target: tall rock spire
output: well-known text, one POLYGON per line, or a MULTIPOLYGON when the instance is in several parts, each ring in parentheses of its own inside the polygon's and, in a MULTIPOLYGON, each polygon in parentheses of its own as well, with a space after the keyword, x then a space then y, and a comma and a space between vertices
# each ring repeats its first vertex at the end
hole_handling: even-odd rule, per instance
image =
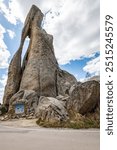
POLYGON ((46 96, 55 97, 60 94, 62 95, 66 94, 67 91, 76 81, 75 77, 65 71, 61 70, 58 65, 54 52, 53 43, 53 36, 46 33, 46 31, 42 29, 41 25, 43 18, 43 14, 39 8, 34 5, 33 5, 30 10, 26 18, 22 32, 20 45, 18 50, 14 56, 9 66, 7 85, 6 85, 4 94, 4 98, 3 100, 4 104, 9 105, 10 100, 12 96, 16 93, 21 90, 32 90, 36 92, 38 96, 46 96), (30 40, 28 48, 26 53, 24 57, 22 67, 21 64, 21 56, 24 43, 25 39, 27 36, 31 39, 30 40))
MULTIPOLYGON (((41 25, 43 18, 43 14, 40 9, 33 5, 30 10, 26 18, 22 32, 20 44, 18 49, 12 59, 9 66, 7 83, 5 88, 3 102, 5 106, 8 106, 8 118, 23 117, 30 118, 34 117, 38 117, 39 121, 54 123, 57 122, 57 124, 62 122, 64 123, 71 118, 71 114, 77 116, 79 113, 83 115, 95 112, 93 115, 97 116, 96 121, 99 120, 99 114, 100 92, 100 87, 99 82, 95 81, 88 81, 84 83, 78 83, 74 76, 69 73, 65 71, 60 69, 56 58, 54 53, 53 42, 53 36, 46 33, 45 29, 42 29, 41 25), (28 48, 22 62, 21 61, 21 57, 24 43, 27 35, 30 39, 28 48)), ((77 121, 76 118, 73 117, 76 125, 77 121)), ((0 107, 0 111, 2 112, 2 107, 0 107)), ((79 118, 78 121, 79 124, 79 118)))

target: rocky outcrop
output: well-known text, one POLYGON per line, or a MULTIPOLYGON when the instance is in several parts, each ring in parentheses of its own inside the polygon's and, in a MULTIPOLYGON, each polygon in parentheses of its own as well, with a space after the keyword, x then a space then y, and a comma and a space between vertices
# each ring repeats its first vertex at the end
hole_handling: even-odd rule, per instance
POLYGON ((69 102, 70 103, 69 105, 71 108, 72 109, 77 112, 81 114, 84 114, 94 111, 96 107, 99 103, 100 99, 100 86, 99 82, 95 81, 89 81, 82 83, 74 85, 75 86, 72 86, 69 92, 71 99, 69 102))
MULTIPOLYGON (((9 67, 7 84, 5 90, 4 97, 3 101, 5 105, 7 105, 11 104, 12 98, 18 91, 27 90, 32 90, 36 92, 38 96, 38 97, 43 96, 55 97, 60 94, 64 95, 68 92, 67 91, 72 85, 76 83, 76 79, 70 74, 65 71, 61 70, 58 65, 57 61, 55 57, 53 45, 53 39, 52 35, 47 34, 46 31, 41 28, 41 23, 43 19, 43 14, 34 4, 28 13, 22 32, 20 47, 14 56, 11 62, 9 67), (25 39, 27 36, 31 39, 30 40, 28 48, 23 60, 23 64, 21 66, 21 56, 24 43, 25 39)), ((16 97, 16 102, 18 98, 16 97)))
POLYGON ((19 90, 20 83, 21 77, 21 52, 20 50, 22 49, 19 49, 16 53, 11 61, 8 72, 8 76, 7 85, 6 84, 5 89, 3 101, 5 105, 9 105, 10 98, 19 90))
POLYGON ((60 101, 52 97, 40 97, 39 103, 37 108, 36 111, 36 115, 39 119, 39 120, 47 122, 52 122, 50 123, 58 122, 67 121, 69 119, 67 111, 64 106, 63 107, 62 101, 60 101))
POLYGON ((69 89, 70 89, 72 85, 76 84, 77 82, 74 76, 67 72, 59 69, 57 73, 57 86, 58 94, 56 95, 64 95, 64 96, 69 94, 69 89))
POLYGON ((11 110, 12 106, 13 105, 20 102, 24 102, 25 103, 27 108, 26 109, 26 113, 25 111, 26 115, 28 113, 32 113, 33 112, 34 113, 36 108, 38 104, 38 97, 36 92, 32 90, 21 90, 19 91, 15 94, 14 94, 10 100, 10 106, 9 110, 11 110))
POLYGON ((5 89, 3 101, 4 105, 8 107, 8 116, 12 118, 19 117, 19 113, 17 116, 17 109, 23 109, 24 114, 21 114, 21 117, 25 117, 30 118, 30 116, 38 117, 40 121, 52 122, 56 122, 69 121, 71 113, 70 115, 71 109, 73 115, 78 113, 84 115, 88 113, 95 112, 99 114, 99 101, 100 93, 99 82, 93 81, 88 81, 84 83, 78 82, 77 81, 74 76, 69 73, 65 71, 60 69, 55 56, 54 52, 53 43, 53 39, 52 35, 47 34, 45 30, 42 29, 41 24, 43 17, 43 13, 34 4, 30 10, 27 16, 22 32, 20 45, 18 50, 12 59, 9 66, 7 83, 5 89), (21 58, 24 42, 27 36, 31 39, 30 40, 28 48, 22 62, 21 63, 21 58))

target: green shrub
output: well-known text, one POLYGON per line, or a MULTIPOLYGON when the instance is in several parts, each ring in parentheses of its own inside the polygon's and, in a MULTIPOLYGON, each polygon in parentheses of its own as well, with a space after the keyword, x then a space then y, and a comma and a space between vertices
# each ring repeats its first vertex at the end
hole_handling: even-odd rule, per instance
POLYGON ((1 104, 0 109, 1 114, 0 115, 5 115, 3 114, 7 113, 7 109, 3 104, 2 106, 1 104))

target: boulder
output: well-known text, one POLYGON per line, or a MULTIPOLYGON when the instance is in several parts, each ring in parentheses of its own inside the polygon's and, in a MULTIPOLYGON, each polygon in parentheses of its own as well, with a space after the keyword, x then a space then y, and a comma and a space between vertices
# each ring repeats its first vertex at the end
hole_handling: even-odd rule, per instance
POLYGON ((61 102, 66 109, 69 110, 71 109, 71 99, 69 95, 64 96, 60 95, 55 98, 58 99, 60 102, 61 100, 61 102))
POLYGON ((67 121, 69 119, 67 111, 63 105, 63 103, 55 98, 51 97, 40 97, 38 106, 36 110, 36 115, 41 121, 50 122, 58 122, 67 121))
POLYGON ((71 108, 72 109, 76 112, 77 112, 84 115, 84 114, 94 111, 96 107, 99 103, 100 99, 100 86, 99 82, 95 81, 89 81, 82 83, 74 85, 75 86, 72 86, 69 92, 71 99, 69 102, 71 103, 69 104, 71 108))
POLYGON ((25 110, 26 108, 25 112, 28 116, 29 115, 33 113, 34 114, 35 114, 35 110, 38 104, 39 99, 36 92, 32 90, 21 90, 19 91, 14 95, 11 97, 10 102, 9 112, 12 110, 14 105, 19 103, 23 103, 25 106, 25 110))

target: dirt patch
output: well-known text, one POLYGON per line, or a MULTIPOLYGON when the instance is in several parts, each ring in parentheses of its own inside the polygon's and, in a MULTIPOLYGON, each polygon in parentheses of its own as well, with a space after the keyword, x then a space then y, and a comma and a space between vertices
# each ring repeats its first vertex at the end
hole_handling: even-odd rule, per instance
POLYGON ((20 127, 39 127, 36 123, 37 119, 29 119, 31 120, 25 119, 14 119, 12 120, 4 121, 0 121, 0 124, 3 125, 7 126, 20 127))

